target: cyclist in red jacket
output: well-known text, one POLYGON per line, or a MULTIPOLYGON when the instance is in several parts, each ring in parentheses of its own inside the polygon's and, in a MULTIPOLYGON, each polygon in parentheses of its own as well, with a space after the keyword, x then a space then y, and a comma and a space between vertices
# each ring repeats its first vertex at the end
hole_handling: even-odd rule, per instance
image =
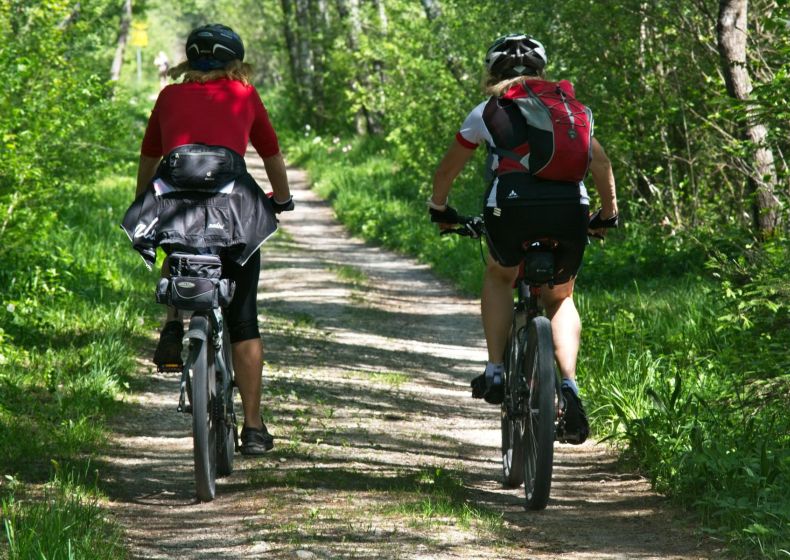
MULTIPOLYGON (((547 59, 543 45, 526 34, 512 34, 496 40, 486 54, 486 92, 491 96, 471 112, 435 172, 432 195, 427 202, 432 219, 443 229, 451 227, 458 214, 447 203, 452 183, 481 143, 487 146, 491 155, 489 162, 492 179, 486 191, 484 216, 489 252, 483 286, 481 310, 488 351, 488 360, 484 373, 472 382, 473 396, 495 404, 501 402, 503 396, 502 377, 505 345, 510 327, 513 301, 512 288, 521 258, 521 246, 524 241, 547 237, 562 243, 555 257, 555 286, 541 286, 541 297, 548 316, 551 320, 556 360, 563 378, 562 390, 567 404, 564 429, 567 439, 579 444, 587 438, 589 427, 575 380, 576 361, 580 342, 581 322, 572 298, 575 278, 581 265, 589 227, 601 235, 604 227, 616 227, 618 214, 612 166, 604 150, 595 138, 591 136, 589 168, 603 207, 591 222, 589 216, 589 200, 583 182, 547 180, 534 176, 523 164, 499 154, 519 152, 518 158, 530 152, 526 132, 528 123, 511 99, 519 94, 514 89, 545 81, 543 72, 547 59)), ((573 90, 569 82, 565 81, 551 84, 572 96, 573 90)))
MULTIPOLYGON (((171 78, 183 77, 182 82, 165 87, 160 93, 150 116, 142 145, 137 177, 136 196, 145 193, 157 178, 167 173, 168 154, 176 148, 189 144, 204 144, 225 157, 229 155, 241 171, 234 179, 238 183, 259 188, 246 171, 243 160, 249 141, 262 159, 273 190, 272 200, 275 212, 293 209, 286 171, 276 135, 256 89, 249 82, 251 67, 243 62, 244 48, 241 38, 228 27, 216 24, 199 27, 191 32, 186 43, 187 61, 169 71, 171 78)), ((274 440, 261 420, 260 405, 263 352, 257 318, 257 287, 260 270, 260 251, 256 251, 243 265, 223 259, 223 271, 237 283, 233 301, 224 311, 231 341, 235 377, 244 409, 244 426, 241 433, 242 454, 261 454, 272 448, 274 440)), ((175 310, 170 308, 154 358, 156 364, 181 362, 183 325, 175 310)))

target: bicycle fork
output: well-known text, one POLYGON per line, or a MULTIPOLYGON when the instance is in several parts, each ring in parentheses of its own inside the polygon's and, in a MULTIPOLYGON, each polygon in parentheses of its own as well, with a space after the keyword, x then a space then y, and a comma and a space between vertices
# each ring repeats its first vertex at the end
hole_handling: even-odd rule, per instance
POLYGON ((195 359, 196 351, 193 341, 197 340, 204 345, 207 341, 206 326, 205 319, 201 317, 201 321, 195 321, 199 318, 194 314, 185 337, 189 342, 189 350, 187 360, 185 360, 180 381, 180 392, 178 405, 176 410, 180 413, 191 414, 192 410, 191 404, 187 403, 188 395, 190 388, 190 372, 195 359))

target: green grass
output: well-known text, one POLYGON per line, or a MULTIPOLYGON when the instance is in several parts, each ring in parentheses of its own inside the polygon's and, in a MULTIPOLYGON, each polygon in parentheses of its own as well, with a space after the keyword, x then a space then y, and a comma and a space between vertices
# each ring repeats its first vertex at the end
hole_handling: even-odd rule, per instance
POLYGON ((505 530, 502 514, 476 504, 472 501, 470 493, 456 473, 439 468, 422 470, 412 474, 405 485, 397 491, 399 503, 385 508, 385 514, 409 517, 413 526, 430 528, 439 525, 454 525, 464 529, 474 528, 481 531, 501 536, 505 530))
POLYGON ((106 517, 106 513, 99 505, 100 496, 88 479, 90 469, 87 465, 84 472, 72 471, 65 475, 57 471, 53 480, 45 485, 39 496, 28 496, 18 487, 20 483, 10 476, 5 477, 9 495, 1 498, 2 520, 7 547, 6 553, 9 560, 25 560, 35 558, 51 560, 84 560, 123 559, 129 557, 122 543, 122 531, 116 523, 106 517))
MULTIPOLYGON (((596 436, 616 444, 631 467, 647 474, 657 489, 697 512, 705 531, 725 541, 738 556, 790 557, 790 499, 790 417, 785 413, 790 391, 790 294, 785 280, 790 273, 790 243, 781 239, 758 246, 742 232, 721 229, 671 233, 650 224, 626 222, 620 230, 612 232, 604 244, 594 243, 586 252, 575 299, 582 318, 583 330, 578 375, 596 436)), ((398 165, 395 154, 380 140, 356 140, 347 154, 334 153, 309 138, 290 142, 288 153, 307 168, 319 192, 331 200, 339 217, 351 230, 369 240, 416 257, 468 293, 478 294, 482 276, 479 249, 466 239, 441 239, 427 219, 423 201, 428 193, 429 173, 398 165)), ((468 172, 454 186, 452 204, 465 214, 479 211, 480 179, 468 172)), ((435 496, 426 496, 408 506, 415 518, 443 516, 447 505, 435 496)))
POLYGON ((338 278, 356 287, 361 287, 366 286, 369 282, 369 278, 365 272, 358 268, 347 265, 336 265, 330 267, 330 270, 334 271, 338 278))

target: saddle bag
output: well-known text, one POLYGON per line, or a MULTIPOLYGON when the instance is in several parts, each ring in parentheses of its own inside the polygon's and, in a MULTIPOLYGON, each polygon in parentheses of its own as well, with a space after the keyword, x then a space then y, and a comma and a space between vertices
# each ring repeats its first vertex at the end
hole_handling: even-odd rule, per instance
POLYGON ((184 253, 173 253, 168 258, 170 277, 160 279, 156 292, 156 301, 161 304, 170 305, 178 309, 194 311, 207 310, 225 307, 230 304, 235 290, 235 283, 227 278, 221 278, 222 266, 220 258, 215 255, 196 255, 184 253))
POLYGON ((537 241, 525 244, 525 250, 524 259, 522 263, 523 269, 523 275, 526 281, 531 285, 551 284, 554 280, 555 268, 555 257, 553 252, 556 247, 556 243, 551 243, 537 241))

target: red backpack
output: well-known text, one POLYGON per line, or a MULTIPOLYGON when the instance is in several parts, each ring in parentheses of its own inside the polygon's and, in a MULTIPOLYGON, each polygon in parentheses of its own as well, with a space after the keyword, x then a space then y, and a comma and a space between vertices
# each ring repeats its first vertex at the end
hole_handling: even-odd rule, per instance
POLYGON ((591 143, 593 128, 593 116, 590 109, 575 99, 573 87, 568 81, 552 82, 540 80, 529 80, 510 89, 503 97, 516 103, 527 124, 527 142, 530 148, 526 155, 499 148, 492 148, 496 154, 515 160, 525 167, 531 175, 548 180, 568 182, 580 182, 586 177, 591 158, 591 143))

